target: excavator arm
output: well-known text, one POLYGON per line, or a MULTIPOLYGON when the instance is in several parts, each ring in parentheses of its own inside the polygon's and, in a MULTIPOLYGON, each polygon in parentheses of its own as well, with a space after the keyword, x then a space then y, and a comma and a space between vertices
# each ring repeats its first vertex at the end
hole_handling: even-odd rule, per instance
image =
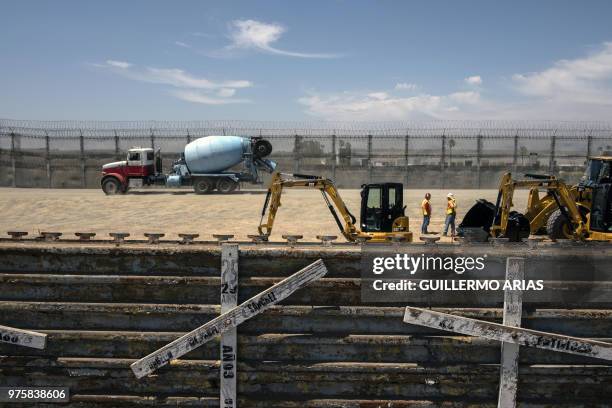
POLYGON ((356 220, 346 206, 337 189, 331 180, 315 176, 295 174, 286 174, 275 172, 272 177, 261 214, 260 224, 258 228, 259 234, 267 239, 270 236, 278 209, 281 205, 281 197, 284 189, 296 187, 318 189, 321 193, 323 198, 339 228, 344 237, 350 241, 354 241, 356 235, 360 233, 356 225, 356 220), (264 223, 264 221, 267 212, 267 219, 264 223))

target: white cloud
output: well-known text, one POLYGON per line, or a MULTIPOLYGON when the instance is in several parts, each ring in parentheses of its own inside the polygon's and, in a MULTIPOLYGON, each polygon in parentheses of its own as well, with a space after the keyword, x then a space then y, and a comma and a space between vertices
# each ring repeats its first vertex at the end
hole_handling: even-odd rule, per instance
POLYGON ((474 76, 470 76, 464 79, 465 82, 470 85, 481 85, 483 82, 481 76, 476 75, 474 76))
POLYGON ((308 53, 289 51, 283 50, 272 46, 273 43, 277 42, 286 31, 286 28, 279 24, 273 23, 265 23, 254 20, 236 20, 231 22, 230 27, 230 36, 232 43, 226 49, 252 49, 278 55, 280 55, 303 58, 335 58, 340 56, 336 54, 318 53, 308 53))
POLYGON ((221 88, 217 93, 218 96, 225 97, 230 97, 234 95, 236 91, 235 89, 227 88, 221 88))
POLYGON ((609 120, 612 115, 612 42, 606 42, 597 50, 582 58, 558 60, 551 67, 538 72, 515 74, 512 78, 514 89, 521 98, 519 102, 512 103, 508 114, 521 115, 527 118, 531 118, 537 115, 539 118, 571 120, 609 120))
POLYGON ((367 96, 370 98, 377 100, 384 100, 389 98, 389 94, 386 92, 372 92, 374 93, 369 93, 367 96))
POLYGON ((447 97, 454 101, 461 103, 473 105, 480 102, 480 93, 472 91, 468 91, 464 92, 458 92, 452 93, 447 97))
POLYGON ((526 95, 557 99, 565 99, 572 98, 575 102, 590 103, 601 103, 609 102, 612 95, 612 42, 603 43, 602 49, 584 58, 557 61, 552 67, 539 72, 535 72, 524 74, 515 74, 513 78, 517 90, 526 95))
POLYGON ((403 82, 401 83, 396 83, 395 87, 393 88, 396 90, 404 90, 413 91, 417 89, 418 87, 419 86, 413 83, 407 83, 403 82))
POLYGON ((299 104, 305 105, 307 114, 328 120, 403 120, 436 118, 437 119, 458 117, 457 112, 460 116, 464 109, 468 109, 480 103, 480 95, 475 92, 466 92, 447 95, 436 95, 424 94, 408 97, 401 97, 393 96, 386 92, 347 92, 332 94, 320 94, 312 92, 298 100, 299 104))
MULTIPOLYGON (((606 42, 594 52, 580 58, 559 60, 541 71, 513 75, 510 89, 481 90, 482 78, 476 75, 465 78, 464 82, 475 87, 471 90, 434 95, 426 93, 408 97, 388 91, 325 93, 310 92, 299 100, 309 115, 331 120, 405 120, 425 118, 434 119, 515 120, 562 120, 609 121, 612 116, 612 42, 606 42)), ((402 91, 404 86, 396 84, 394 91, 402 91)))
POLYGON ((171 92, 174 96, 182 100, 190 102, 211 105, 222 105, 242 103, 247 103, 251 101, 245 99, 217 98, 200 91, 192 90, 176 90, 171 92))
POLYGON ((175 41, 175 45, 176 45, 183 48, 192 48, 192 46, 186 43, 179 41, 175 41))
POLYGON ((126 69, 132 66, 132 64, 127 62, 114 60, 106 60, 106 64, 109 66, 118 68, 122 69, 126 69))
POLYGON ((252 82, 245 80, 220 81, 216 82, 203 78, 198 78, 180 69, 166 69, 154 68, 148 67, 144 72, 133 75, 134 79, 138 79, 143 81, 157 83, 166 84, 177 87, 204 89, 235 88, 243 88, 252 87, 252 82))
POLYGON ((180 99, 197 103, 216 105, 235 103, 244 103, 249 101, 245 99, 232 98, 238 89, 242 89, 252 87, 253 83, 247 80, 227 80, 215 81, 207 78, 194 76, 181 69, 175 68, 163 68, 147 67, 140 69, 133 68, 133 64, 126 62, 111 60, 107 60, 105 64, 92 64, 93 66, 106 69, 116 74, 129 79, 144 82, 165 85, 181 89, 170 92, 171 94, 180 99))

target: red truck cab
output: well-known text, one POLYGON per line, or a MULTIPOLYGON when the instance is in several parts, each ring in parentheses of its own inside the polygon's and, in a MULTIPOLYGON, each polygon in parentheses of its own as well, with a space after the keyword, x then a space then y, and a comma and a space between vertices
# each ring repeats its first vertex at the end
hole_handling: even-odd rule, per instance
POLYGON ((109 195, 127 192, 130 187, 140 187, 149 183, 149 178, 156 174, 155 162, 156 162, 155 151, 151 148, 134 147, 128 150, 126 160, 109 163, 103 165, 102 170, 101 186, 105 194, 109 195))

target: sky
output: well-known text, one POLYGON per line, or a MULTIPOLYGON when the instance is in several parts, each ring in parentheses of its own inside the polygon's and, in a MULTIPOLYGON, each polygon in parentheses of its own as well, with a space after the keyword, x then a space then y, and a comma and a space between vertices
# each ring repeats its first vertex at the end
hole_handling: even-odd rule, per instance
POLYGON ((470 1, 186 1, 1 1, 2 19, 0 26, 0 118, 54 120, 203 120, 226 119, 296 121, 481 120, 612 120, 612 2, 608 0, 470 1))

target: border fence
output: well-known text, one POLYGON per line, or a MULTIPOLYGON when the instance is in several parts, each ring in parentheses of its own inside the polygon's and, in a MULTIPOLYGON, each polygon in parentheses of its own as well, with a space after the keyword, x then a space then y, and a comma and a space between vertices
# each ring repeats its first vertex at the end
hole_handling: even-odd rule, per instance
POLYGON ((456 121, 408 122, 268 122, 246 121, 142 121, 136 122, 48 121, 29 121, 0 119, 0 186, 20 187, 95 188, 99 186, 101 164, 123 159, 128 148, 135 146, 149 146, 162 149, 165 169, 180 155, 185 144, 199 137, 211 135, 263 136, 273 144, 272 159, 278 162, 280 171, 317 174, 332 178, 341 188, 356 188, 365 182, 400 181, 410 188, 426 187, 431 188, 494 188, 502 172, 555 174, 570 182, 576 181, 582 173, 587 156, 611 154, 612 150, 612 122, 456 121))
MULTIPOLYGON (((65 241, 60 245, 26 239, 0 245, 0 324, 46 335, 46 347, 37 349, 0 341, 0 374, 4 387, 64 387, 69 389, 71 407, 239 407, 243 408, 420 407, 514 407, 514 399, 521 408, 609 407, 612 396, 612 366, 609 361, 612 316, 609 277, 610 253, 608 243, 575 245, 564 242, 541 243, 534 239, 526 243, 406 245, 401 252, 416 257, 487 256, 487 267, 470 278, 483 282, 544 279, 545 290, 411 291, 405 301, 368 302, 362 299, 364 259, 359 246, 336 244, 324 248, 311 245, 229 243, 219 245, 204 241, 179 246, 175 240, 154 244, 65 241), (235 252, 238 308, 225 312, 219 306, 223 271, 229 264, 223 247, 238 244, 235 252), (185 333, 216 327, 186 344, 196 348, 166 366, 168 351, 185 350, 185 333), (236 380, 235 398, 220 400, 222 378, 230 374, 236 380), (224 340, 215 336, 228 327, 237 328, 236 346, 221 353, 224 340), (156 370, 151 376, 137 369, 152 356, 161 357, 145 367, 156 370), (324 276, 310 267, 321 258, 328 272, 324 276), (281 295, 308 283, 285 298, 281 295), (233 313, 246 306, 239 318, 233 313)), ((416 274, 410 281, 438 279, 450 282, 459 279, 454 271, 435 270, 426 275, 416 274)))

